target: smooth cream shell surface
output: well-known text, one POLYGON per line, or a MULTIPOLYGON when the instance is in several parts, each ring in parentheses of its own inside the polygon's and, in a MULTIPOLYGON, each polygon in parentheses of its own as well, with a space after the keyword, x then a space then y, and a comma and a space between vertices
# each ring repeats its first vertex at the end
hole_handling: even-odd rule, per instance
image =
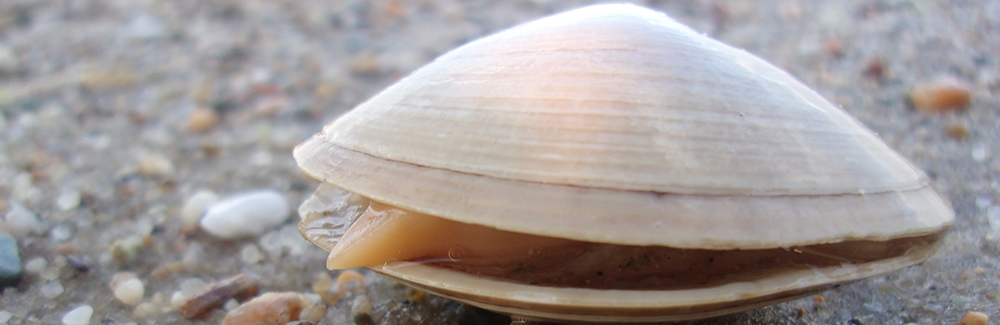
POLYGON ((715 249, 788 247, 859 239, 880 240, 938 232, 948 227, 954 215, 949 205, 931 188, 925 175, 879 140, 875 134, 786 73, 756 57, 703 36, 660 13, 628 5, 604 5, 585 8, 528 23, 470 43, 440 57, 332 123, 294 151, 301 168, 311 176, 381 202, 445 218, 518 232, 605 243, 715 249))

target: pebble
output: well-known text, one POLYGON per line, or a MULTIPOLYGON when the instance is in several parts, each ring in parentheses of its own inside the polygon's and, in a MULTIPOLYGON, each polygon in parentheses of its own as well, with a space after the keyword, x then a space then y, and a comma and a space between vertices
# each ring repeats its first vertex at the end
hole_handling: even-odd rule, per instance
POLYGON ((74 190, 64 190, 59 195, 56 200, 56 205, 59 210, 64 211, 68 211, 78 207, 81 201, 81 192, 74 190))
POLYGON ((40 293, 45 297, 49 299, 53 299, 57 297, 63 293, 65 289, 60 282, 53 280, 54 281, 49 281, 41 285, 39 288, 40 293))
POLYGON ((128 263, 133 261, 138 257, 142 250, 146 245, 146 238, 150 238, 147 236, 133 236, 127 238, 115 241, 109 249, 111 256, 120 263, 128 263))
POLYGON ((365 294, 361 294, 356 297, 352 303, 351 308, 351 314, 370 314, 372 309, 371 299, 365 294))
POLYGON ((244 300, 255 295, 259 292, 259 285, 244 274, 242 274, 217 282, 213 283, 206 289, 200 293, 189 297, 177 310, 185 318, 190 320, 197 318, 211 310, 219 307, 231 299, 235 299, 239 301, 244 300))
POLYGON ((91 306, 87 305, 82 305, 68 312, 62 319, 62 323, 65 325, 89 325, 92 316, 94 312, 94 310, 91 306))
POLYGON ((345 270, 340 273, 337 278, 337 282, 338 292, 341 297, 344 297, 359 293, 364 292, 365 288, 365 278, 361 273, 351 270, 345 270))
POLYGON ((139 304, 144 296, 145 292, 144 282, 137 278, 136 274, 129 272, 119 272, 114 275, 109 283, 109 287, 112 291, 115 298, 121 302, 128 305, 135 305, 139 304))
POLYGON ((989 318, 987 314, 981 312, 973 311, 969 311, 962 317, 959 323, 961 325, 983 325, 987 324, 989 318))
POLYGON ((257 246, 252 244, 248 244, 241 249, 241 253, 240 257, 242 262, 249 265, 256 264, 262 261, 264 258, 263 254, 257 246))
POLYGON ((208 209, 210 207, 219 201, 218 195, 209 190, 199 190, 186 200, 181 210, 181 218, 185 225, 190 225, 197 224, 208 209))
POLYGON ((42 232, 42 225, 40 220, 36 214, 19 204, 11 202, 10 209, 6 215, 5 214, 4 222, 10 234, 18 238, 23 238, 33 234, 37 234, 42 232))
POLYGON ((153 40, 163 37, 166 33, 166 28, 162 22, 151 16, 143 14, 141 14, 132 18, 127 24, 126 29, 130 37, 137 40, 153 40))
POLYGON ((24 265, 24 271, 31 274, 39 274, 44 271, 47 266, 47 261, 42 257, 37 257, 27 261, 24 265))
POLYGON ((5 232, 0 231, 0 288, 17 285, 21 281, 23 270, 23 266, 17 241, 15 238, 5 232))
POLYGON ((0 44, 0 76, 10 73, 15 73, 19 68, 21 64, 16 54, 12 48, 3 44, 0 44))
POLYGON ((6 324, 13 318, 13 314, 11 312, 4 310, 0 310, 0 324, 6 324))
POLYGON ((51 229, 50 234, 50 239, 57 243, 61 243, 66 241, 72 237, 74 233, 72 226, 66 223, 60 223, 51 229))
POLYGON ((952 78, 943 78, 936 81, 919 85, 914 88, 910 94, 910 99, 916 109, 929 113, 935 113, 944 112, 962 109, 969 105, 971 100, 971 88, 964 83, 952 78))
POLYGON ((327 308, 322 305, 318 305, 303 295, 295 292, 283 292, 281 293, 266 293, 230 311, 223 320, 222 325, 252 324, 257 325, 283 325, 289 322, 299 320, 316 321, 321 320, 327 308))
POLYGON ((247 237, 256 237, 284 222, 289 216, 289 203, 280 193, 270 190, 261 190, 232 196, 211 206, 199 223, 202 229, 213 236, 223 239, 233 239, 247 237))
POLYGON ((188 119, 188 127, 191 131, 198 132, 204 132, 210 129, 218 122, 219 116, 214 110, 206 108, 199 108, 192 112, 188 119))
POLYGON ((175 170, 171 160, 162 154, 156 153, 147 153, 140 157, 139 162, 139 167, 138 172, 142 175, 156 177, 168 176, 174 173, 175 170))
POLYGON ((148 302, 144 302, 137 305, 133 311, 132 315, 133 319, 139 320, 143 320, 154 319, 160 315, 160 308, 155 304, 148 302))

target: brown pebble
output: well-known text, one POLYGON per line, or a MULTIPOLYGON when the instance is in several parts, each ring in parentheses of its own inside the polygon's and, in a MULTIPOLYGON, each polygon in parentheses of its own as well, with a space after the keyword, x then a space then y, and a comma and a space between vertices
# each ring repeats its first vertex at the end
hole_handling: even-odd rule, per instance
POLYGON ((65 256, 76 255, 81 253, 80 249, 77 245, 70 243, 65 244, 61 244, 55 247, 55 251, 59 254, 65 256))
POLYGON ((212 128, 218 121, 219 117, 217 113, 213 110, 205 108, 200 108, 192 112, 188 119, 188 128, 195 132, 204 132, 212 128))
POLYGON ((352 72, 360 74, 373 74, 377 72, 380 68, 380 63, 377 57, 373 54, 369 53, 365 53, 358 56, 354 59, 351 68, 352 72))
POLYGON ((946 135, 953 138, 960 139, 967 138, 969 134, 968 130, 962 125, 958 124, 953 124, 945 126, 944 130, 946 135))
POLYGON ((241 274, 230 278, 210 284, 206 290, 187 299, 178 310, 183 317, 190 320, 200 317, 209 311, 223 305, 229 299, 235 299, 238 301, 242 301, 259 293, 259 285, 244 274, 241 274))
POLYGON ((985 274, 985 268, 981 267, 977 267, 973 270, 976 274, 980 275, 985 274))
POLYGON ((959 322, 960 325, 983 325, 987 324, 989 317, 985 313, 974 311, 968 311, 962 318, 959 322))
POLYGON ((862 74, 864 77, 878 81, 882 80, 885 74, 885 70, 882 62, 878 59, 870 59, 866 64, 863 70, 862 69, 862 74))
POLYGON ((411 288, 407 293, 406 298, 407 301, 414 303, 420 303, 424 301, 425 297, 425 292, 420 290, 414 289, 411 288))
POLYGON ((935 113, 951 111, 963 109, 970 104, 971 98, 971 90, 969 86, 953 78, 944 78, 931 83, 927 83, 916 86, 910 93, 910 100, 914 107, 922 111, 929 113, 935 113))
POLYGON ((284 292, 280 293, 266 293, 250 301, 227 313, 221 325, 283 325, 289 322, 300 320, 304 310, 311 319, 304 319, 310 321, 318 321, 325 313, 325 306, 320 306, 322 312, 316 310, 312 301, 301 294, 293 292, 284 292))
POLYGON ((813 297, 813 302, 816 304, 823 304, 825 303, 825 299, 822 295, 818 295, 813 297))
POLYGON ((843 54, 843 45, 842 41, 838 38, 830 38, 825 41, 823 46, 825 51, 829 54, 836 57, 841 57, 843 54))
POLYGON ((346 296, 364 291, 365 285, 365 279, 363 275, 353 270, 345 270, 338 275, 337 280, 338 293, 340 297, 346 296))

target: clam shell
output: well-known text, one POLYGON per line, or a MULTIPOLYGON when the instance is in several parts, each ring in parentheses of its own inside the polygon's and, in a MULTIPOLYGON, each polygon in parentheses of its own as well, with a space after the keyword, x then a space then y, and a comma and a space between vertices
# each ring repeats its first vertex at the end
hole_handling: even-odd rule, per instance
POLYGON ((752 55, 707 38, 660 13, 629 5, 605 5, 585 8, 528 23, 470 43, 444 55, 333 122, 295 150, 295 158, 305 173, 371 199, 444 218, 516 232, 604 243, 710 249, 773 248, 857 240, 883 240, 938 232, 949 227, 954 215, 948 203, 930 187, 927 177, 854 119, 786 73, 752 55))

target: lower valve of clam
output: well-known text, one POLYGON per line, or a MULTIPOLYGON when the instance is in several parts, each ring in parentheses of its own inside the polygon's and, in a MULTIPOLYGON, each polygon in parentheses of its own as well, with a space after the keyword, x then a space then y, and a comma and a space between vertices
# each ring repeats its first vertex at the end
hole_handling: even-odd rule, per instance
MULTIPOLYGON (((792 292, 761 296, 755 303, 781 301, 822 290, 838 282, 836 273, 853 272, 866 274, 885 263, 896 264, 916 258, 921 259, 933 253, 942 234, 936 233, 881 241, 857 240, 834 243, 766 249, 728 250, 690 249, 659 246, 637 246, 590 242, 520 233, 454 221, 404 209, 365 198, 329 184, 324 184, 300 208, 300 230, 307 239, 330 251, 326 267, 333 269, 368 267, 394 278, 393 271, 415 266, 476 278, 481 281, 540 288, 657 293, 710 291, 744 283, 798 283, 803 275, 819 281, 792 292)), ((436 293, 462 300, 462 295, 431 290, 436 293)))

